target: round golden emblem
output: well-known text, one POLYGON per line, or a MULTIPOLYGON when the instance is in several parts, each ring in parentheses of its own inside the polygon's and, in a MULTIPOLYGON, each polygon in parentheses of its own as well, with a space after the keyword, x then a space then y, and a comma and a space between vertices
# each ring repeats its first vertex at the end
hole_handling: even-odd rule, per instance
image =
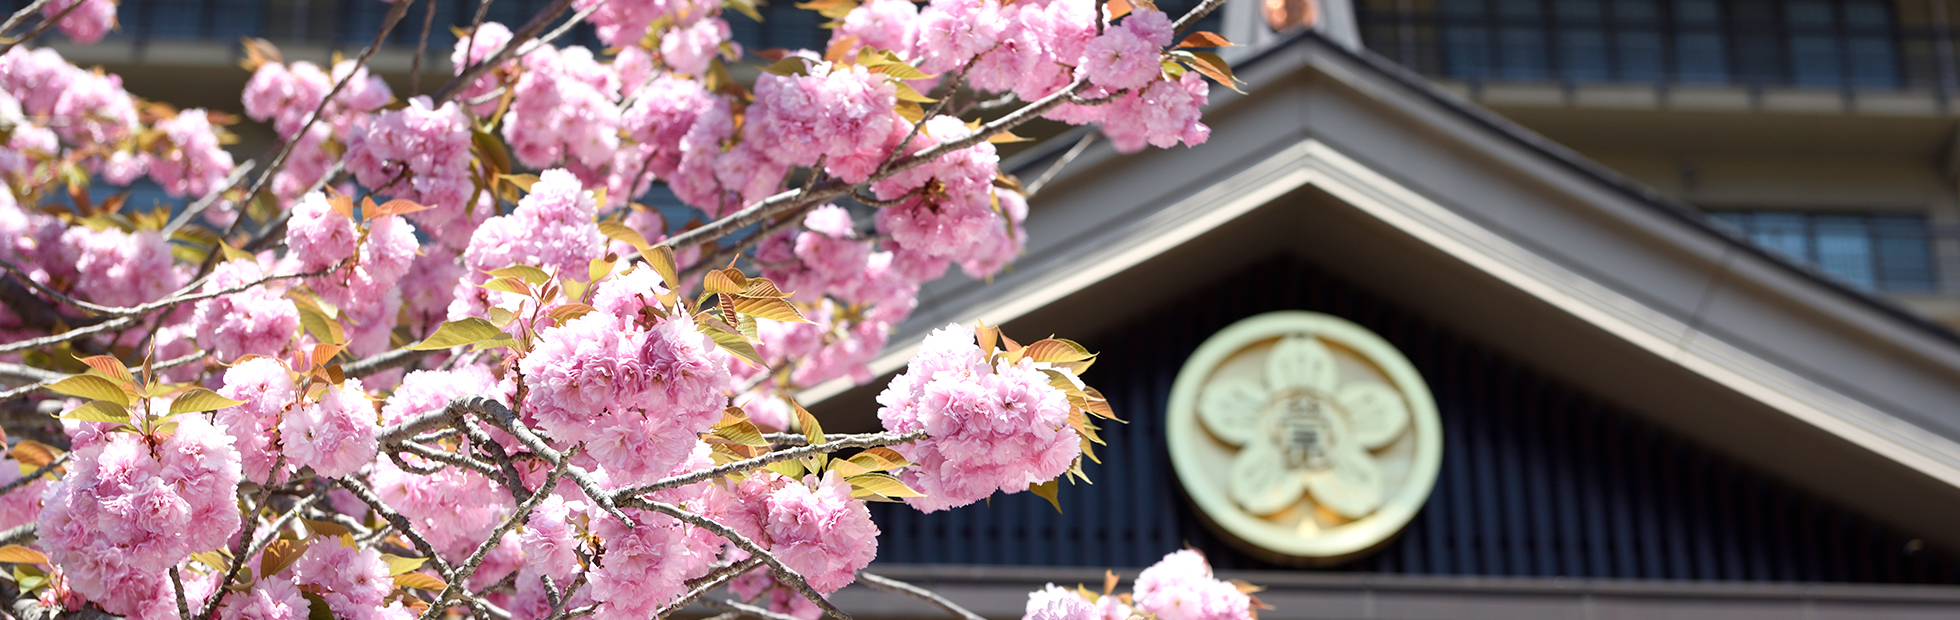
POLYGON ((1345 320, 1318 313, 1283 311, 1250 317, 1225 328, 1204 342, 1184 365, 1170 393, 1168 442, 1174 467, 1187 494, 1213 526, 1233 542, 1258 555, 1293 564, 1333 563, 1354 557, 1385 543, 1413 518, 1433 488, 1441 458, 1441 428, 1431 393, 1408 360, 1376 334, 1345 320))

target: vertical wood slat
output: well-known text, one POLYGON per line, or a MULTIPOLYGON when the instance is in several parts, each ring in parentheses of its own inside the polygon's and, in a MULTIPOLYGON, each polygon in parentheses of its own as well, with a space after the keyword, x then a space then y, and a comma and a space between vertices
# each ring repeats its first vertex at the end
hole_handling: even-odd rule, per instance
POLYGON ((880 504, 871 508, 882 529, 881 557, 884 561, 1138 568, 1186 545, 1202 550, 1218 568, 1278 568, 1232 547, 1203 525, 1181 492, 1169 462, 1162 423, 1170 387, 1183 361, 1205 338, 1238 319, 1272 310, 1297 309, 1333 313, 1377 332, 1410 358, 1435 394, 1445 434, 1443 468, 1429 502, 1404 533, 1373 556, 1325 570, 1434 575, 1530 575, 1551 577, 1906 583, 1960 583, 1960 561, 1930 548, 1907 554, 1910 539, 1654 427, 1585 393, 1302 263, 1280 258, 1222 280, 1212 288, 1148 313, 1142 319, 1081 341, 1104 354, 1086 379, 1109 394, 1126 424, 1106 424, 1102 466, 1086 466, 1094 485, 1062 485, 1063 515, 1027 492, 941 513, 921 515, 902 505, 880 504))

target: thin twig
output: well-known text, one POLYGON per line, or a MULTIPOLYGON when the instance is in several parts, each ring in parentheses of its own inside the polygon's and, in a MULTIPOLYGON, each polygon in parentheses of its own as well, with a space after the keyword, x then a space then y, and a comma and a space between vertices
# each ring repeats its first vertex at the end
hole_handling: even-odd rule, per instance
POLYGON ((5 32, 10 31, 24 21, 28 16, 41 10, 51 0, 36 0, 12 14, 3 24, 0 24, 0 35, 4 35, 5 32))
POLYGON ((34 28, 21 37, 10 39, 4 45, 0 45, 0 56, 19 45, 36 39, 47 30, 60 22, 85 3, 83 0, 76 0, 73 4, 69 5, 52 17, 45 19, 34 28))
POLYGON ((795 617, 731 600, 703 599, 702 603, 707 606, 752 616, 766 620, 800 620, 795 617))
POLYGON ((987 620, 981 616, 933 592, 909 583, 866 572, 860 571, 857 578, 868 586, 884 591, 908 595, 933 604, 963 620, 987 620))
MULTIPOLYGON (((224 192, 228 191, 242 181, 256 165, 256 161, 248 160, 235 166, 220 185, 196 201, 163 228, 160 234, 167 239, 172 238, 176 231, 219 201, 224 192)), ((239 213, 237 217, 243 217, 244 213, 239 213)))
POLYGON ((419 95, 419 86, 421 75, 421 65, 426 54, 429 37, 436 11, 437 1, 429 0, 426 7, 425 16, 415 53, 411 60, 410 83, 410 98, 419 95))
POLYGON ((1094 131, 1089 131, 1055 162, 1048 167, 1039 178, 1025 188, 1024 196, 1031 198, 1064 168, 1085 151, 1101 133, 1094 131))

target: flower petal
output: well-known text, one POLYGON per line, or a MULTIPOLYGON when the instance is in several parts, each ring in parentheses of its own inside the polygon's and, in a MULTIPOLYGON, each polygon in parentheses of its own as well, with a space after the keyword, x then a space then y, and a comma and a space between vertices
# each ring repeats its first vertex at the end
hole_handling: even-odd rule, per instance
POLYGON ((1399 392, 1387 385, 1378 383, 1358 383, 1345 386, 1339 391, 1337 399, 1350 416, 1351 438, 1369 449, 1379 449, 1400 436, 1408 424, 1410 417, 1406 404, 1399 392))
POLYGON ((1324 344, 1309 336, 1288 336, 1273 347, 1266 361, 1266 380, 1269 387, 1275 391, 1291 388, 1303 388, 1332 393, 1338 379, 1337 368, 1333 357, 1324 344))
POLYGON ((1258 424, 1266 407, 1268 396, 1267 390, 1258 382, 1239 377, 1219 377, 1206 385, 1200 395, 1198 410, 1205 427, 1221 440, 1231 445, 1242 446, 1262 432, 1258 424))
POLYGON ((1383 496, 1383 485, 1379 469, 1371 456, 1354 444, 1347 444, 1347 449, 1338 449, 1329 454, 1333 467, 1323 471, 1309 473, 1306 478, 1314 500, 1327 509, 1343 517, 1357 519, 1368 515, 1380 506, 1383 496))
POLYGON ((1292 506, 1301 499, 1305 490, 1305 482, 1298 472, 1287 467, 1281 452, 1270 440, 1251 441, 1237 456, 1232 463, 1229 490, 1233 499, 1249 512, 1261 516, 1273 514, 1292 506))

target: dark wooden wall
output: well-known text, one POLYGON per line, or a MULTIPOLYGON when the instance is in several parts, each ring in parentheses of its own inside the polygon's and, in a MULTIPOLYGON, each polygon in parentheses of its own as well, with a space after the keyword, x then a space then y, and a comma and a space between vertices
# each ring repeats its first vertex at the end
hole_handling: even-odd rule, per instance
POLYGON ((1063 515, 1027 492, 948 512, 924 515, 901 505, 875 505, 872 512, 882 528, 880 561, 905 563, 1141 567, 1186 544, 1205 552, 1219 568, 1280 569, 1229 548, 1201 524, 1179 490, 1167 456, 1163 419, 1171 385, 1184 360, 1207 336, 1239 319, 1271 310, 1300 309, 1342 316, 1380 334, 1409 358, 1434 391, 1445 435, 1444 461, 1433 496, 1400 538, 1368 557, 1329 570, 1399 574, 1868 583, 1960 583, 1960 563, 1904 533, 1884 530, 1864 518, 1653 427, 1611 406, 1388 304, 1307 264, 1284 258, 1268 261, 1084 344, 1104 354, 1085 379, 1105 392, 1128 423, 1105 429, 1104 465, 1087 467, 1096 484, 1061 487, 1063 515))

